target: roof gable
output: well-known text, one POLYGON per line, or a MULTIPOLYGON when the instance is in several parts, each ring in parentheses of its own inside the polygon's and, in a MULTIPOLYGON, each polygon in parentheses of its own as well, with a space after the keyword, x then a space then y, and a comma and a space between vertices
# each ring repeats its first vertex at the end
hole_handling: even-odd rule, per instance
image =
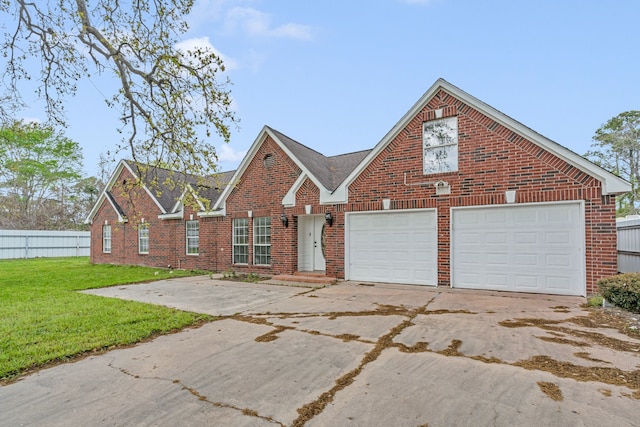
POLYGON ((302 171, 301 177, 303 182, 308 177, 320 190, 320 203, 333 203, 332 194, 345 177, 355 168, 369 151, 369 150, 329 157, 318 152, 267 126, 264 126, 245 156, 233 176, 215 204, 214 209, 223 211, 226 199, 249 166, 249 165, 268 135, 302 171))
MULTIPOLYGON (((209 177, 204 180, 200 179, 196 176, 182 173, 163 168, 137 164, 128 160, 121 160, 117 166, 96 203, 89 214, 85 222, 90 223, 104 200, 108 200, 120 217, 127 218, 111 194, 111 190, 118 181, 125 168, 135 179, 142 181, 140 185, 158 207, 160 211, 160 216, 169 217, 173 214, 182 210, 182 202, 187 192, 195 195, 197 187, 199 197, 207 199, 213 206, 235 171, 225 172, 209 177)), ((200 210, 205 210, 205 206, 199 201, 200 210)))
POLYGON ((581 156, 553 141, 541 135, 508 116, 451 84, 443 79, 438 79, 382 139, 364 158, 357 167, 353 169, 334 192, 341 202, 346 202, 348 198, 348 187, 367 167, 427 105, 432 98, 441 90, 447 93, 495 121, 510 130, 522 136, 536 145, 551 153, 585 173, 601 182, 603 194, 619 194, 630 191, 630 184, 581 156))

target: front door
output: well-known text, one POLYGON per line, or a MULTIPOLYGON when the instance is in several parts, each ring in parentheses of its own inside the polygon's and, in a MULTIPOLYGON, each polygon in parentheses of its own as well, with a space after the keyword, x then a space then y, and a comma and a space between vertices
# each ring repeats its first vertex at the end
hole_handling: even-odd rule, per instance
POLYGON ((322 248, 322 235, 325 222, 323 215, 306 215, 299 216, 298 229, 298 271, 325 271, 326 264, 322 248))

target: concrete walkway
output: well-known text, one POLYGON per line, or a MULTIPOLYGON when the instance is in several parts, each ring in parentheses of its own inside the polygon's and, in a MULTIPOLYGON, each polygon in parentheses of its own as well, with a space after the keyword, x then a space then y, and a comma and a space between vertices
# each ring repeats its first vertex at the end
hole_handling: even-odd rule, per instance
POLYGON ((220 320, 132 347, 43 370, 0 389, 0 426, 36 425, 49 426, 284 426, 297 425, 320 426, 528 426, 532 425, 637 426, 640 418, 640 341, 594 323, 590 313, 581 308, 584 298, 468 291, 397 285, 346 283, 324 288, 315 288, 229 282, 202 277, 92 290, 91 294, 138 300, 222 316, 220 320))

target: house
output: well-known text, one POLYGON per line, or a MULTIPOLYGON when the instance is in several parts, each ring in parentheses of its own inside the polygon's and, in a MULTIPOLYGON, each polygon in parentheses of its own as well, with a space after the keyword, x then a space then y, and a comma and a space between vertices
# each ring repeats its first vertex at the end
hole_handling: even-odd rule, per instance
POLYGON ((631 190, 627 182, 530 129, 440 78, 371 150, 328 157, 265 125, 236 171, 223 175, 224 184, 209 191, 210 206, 188 207, 182 201, 186 194, 160 193, 146 185, 140 191, 139 211, 145 215, 132 221, 128 213, 131 207, 115 189, 124 181, 137 178, 131 163, 121 162, 88 219, 92 224, 92 262, 103 262, 227 270, 273 275, 300 272, 315 272, 349 280, 572 295, 594 293, 596 280, 617 273, 615 196, 631 190))

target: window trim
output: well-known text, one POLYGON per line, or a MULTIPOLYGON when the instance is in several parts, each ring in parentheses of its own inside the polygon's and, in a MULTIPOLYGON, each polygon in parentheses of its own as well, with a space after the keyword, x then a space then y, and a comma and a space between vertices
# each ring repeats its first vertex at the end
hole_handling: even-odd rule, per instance
POLYGON ((260 217, 254 218, 253 225, 253 265, 260 266, 271 266, 271 216, 266 216, 264 217, 260 217), (258 262, 258 257, 265 257, 267 262, 258 262), (263 248, 266 248, 266 254, 261 253, 263 248), (262 239, 265 241, 260 241, 262 239))
POLYGON ((111 225, 107 224, 106 224, 102 226, 102 252, 105 253, 111 253, 112 249, 112 234, 111 225), (108 230, 108 233, 106 233, 106 230, 108 230), (108 241, 108 246, 107 244, 108 241))
POLYGON ((138 254, 144 255, 149 254, 150 239, 149 236, 149 223, 140 223, 138 226, 138 254), (143 241, 146 241, 146 252, 143 248, 143 241))
POLYGON ((458 116, 449 116, 423 122, 422 129, 423 166, 423 174, 428 175, 444 173, 454 173, 459 171, 459 127, 458 116), (426 158, 427 152, 434 152, 439 149, 449 149, 449 147, 455 147, 456 158, 455 159, 455 168, 448 170, 427 171, 426 158), (431 124, 432 125, 439 122, 446 124, 453 131, 453 126, 455 126, 455 136, 453 136, 454 142, 442 144, 433 144, 427 145, 427 140, 426 136, 427 132, 427 126, 431 124))
POLYGON ((249 261, 249 218, 234 218, 232 222, 232 264, 237 265, 248 265, 249 261), (237 253, 236 248, 240 247, 246 248, 245 253, 241 255, 246 257, 246 262, 236 262, 236 257, 237 253), (245 237, 245 243, 237 243, 237 237, 245 237), (246 229, 246 233, 243 235, 238 235, 236 231, 242 229, 246 229))
POLYGON ((185 222, 185 245, 186 255, 191 256, 199 256, 199 221, 195 220, 189 220, 185 222), (194 236, 189 236, 189 225, 195 223, 196 227, 195 231, 198 233, 194 236), (190 241, 196 240, 196 246, 190 246, 190 241), (189 252, 189 248, 195 248, 196 252, 189 252))

